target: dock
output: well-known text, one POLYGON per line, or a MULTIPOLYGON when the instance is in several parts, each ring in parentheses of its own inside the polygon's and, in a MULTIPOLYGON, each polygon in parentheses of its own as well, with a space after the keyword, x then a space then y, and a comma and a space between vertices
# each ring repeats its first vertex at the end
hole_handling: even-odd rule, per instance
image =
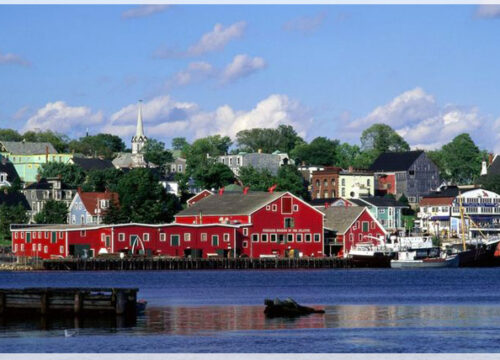
POLYGON ((349 259, 337 258, 211 258, 207 259, 197 258, 141 257, 134 257, 132 258, 102 258, 80 259, 52 259, 43 261, 43 268, 46 270, 66 270, 81 271, 114 270, 223 270, 232 269, 236 270, 263 269, 315 269, 338 268, 348 268, 352 267, 352 261, 349 259))
POLYGON ((101 315, 136 316, 137 296, 138 289, 134 288, 25 288, 23 289, 0 289, 0 316, 19 314, 33 314, 48 315, 71 314, 77 316, 83 315, 87 316, 94 315, 101 315))

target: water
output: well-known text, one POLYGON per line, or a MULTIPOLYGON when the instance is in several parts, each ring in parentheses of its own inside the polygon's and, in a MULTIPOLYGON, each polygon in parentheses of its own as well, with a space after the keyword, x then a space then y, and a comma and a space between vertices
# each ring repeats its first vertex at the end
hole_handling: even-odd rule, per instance
POLYGON ((461 269, 377 270, 354 269, 344 270, 250 271, 100 272, 32 272, 22 273, 0 272, 0 287, 67 286, 117 287, 139 287, 139 297, 148 300, 148 309, 133 323, 127 323, 120 319, 36 319, 29 321, 11 318, 0 321, 0 348, 2 352, 498 352, 500 348, 500 274, 499 268, 461 269), (292 297, 300 303, 325 309, 326 314, 316 314, 295 319, 265 319, 263 312, 263 299, 292 297), (77 336, 64 338, 64 329, 79 328, 77 336))

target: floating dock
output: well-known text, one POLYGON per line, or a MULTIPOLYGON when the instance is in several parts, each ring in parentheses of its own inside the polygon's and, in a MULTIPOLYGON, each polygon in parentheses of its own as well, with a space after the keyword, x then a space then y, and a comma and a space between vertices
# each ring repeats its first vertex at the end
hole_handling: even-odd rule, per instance
POLYGON ((101 315, 106 314, 111 315, 136 316, 137 306, 137 295, 138 289, 132 288, 26 288, 24 289, 0 289, 0 316, 16 314, 29 314, 38 313, 42 315, 66 314, 81 315, 101 315))
POLYGON ((43 268, 46 270, 75 270, 79 271, 114 270, 211 270, 234 269, 309 269, 334 268, 348 268, 352 267, 352 262, 350 259, 336 258, 260 258, 256 259, 248 258, 216 258, 202 259, 151 257, 139 257, 135 258, 126 258, 122 259, 116 258, 66 259, 43 260, 43 268))

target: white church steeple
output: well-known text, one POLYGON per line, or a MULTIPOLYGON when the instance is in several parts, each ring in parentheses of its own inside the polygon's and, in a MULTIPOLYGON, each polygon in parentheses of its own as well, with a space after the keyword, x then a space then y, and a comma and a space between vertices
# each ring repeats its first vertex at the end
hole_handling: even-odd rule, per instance
POLYGON ((144 146, 146 141, 147 141, 147 138, 144 134, 143 128, 142 111, 142 100, 139 100, 138 114, 137 119, 137 123, 136 134, 132 139, 132 152, 133 154, 137 154, 141 151, 144 146))

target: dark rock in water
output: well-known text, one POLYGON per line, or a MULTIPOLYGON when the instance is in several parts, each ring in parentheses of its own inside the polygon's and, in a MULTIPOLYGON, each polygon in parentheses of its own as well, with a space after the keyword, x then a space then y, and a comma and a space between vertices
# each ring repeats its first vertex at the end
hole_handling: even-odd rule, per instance
POLYGON ((313 308, 300 305, 292 299, 288 298, 282 301, 278 298, 274 299, 276 300, 267 299, 266 298, 264 302, 266 306, 264 312, 267 317, 294 317, 311 314, 312 313, 325 313, 325 310, 317 310, 313 308))

